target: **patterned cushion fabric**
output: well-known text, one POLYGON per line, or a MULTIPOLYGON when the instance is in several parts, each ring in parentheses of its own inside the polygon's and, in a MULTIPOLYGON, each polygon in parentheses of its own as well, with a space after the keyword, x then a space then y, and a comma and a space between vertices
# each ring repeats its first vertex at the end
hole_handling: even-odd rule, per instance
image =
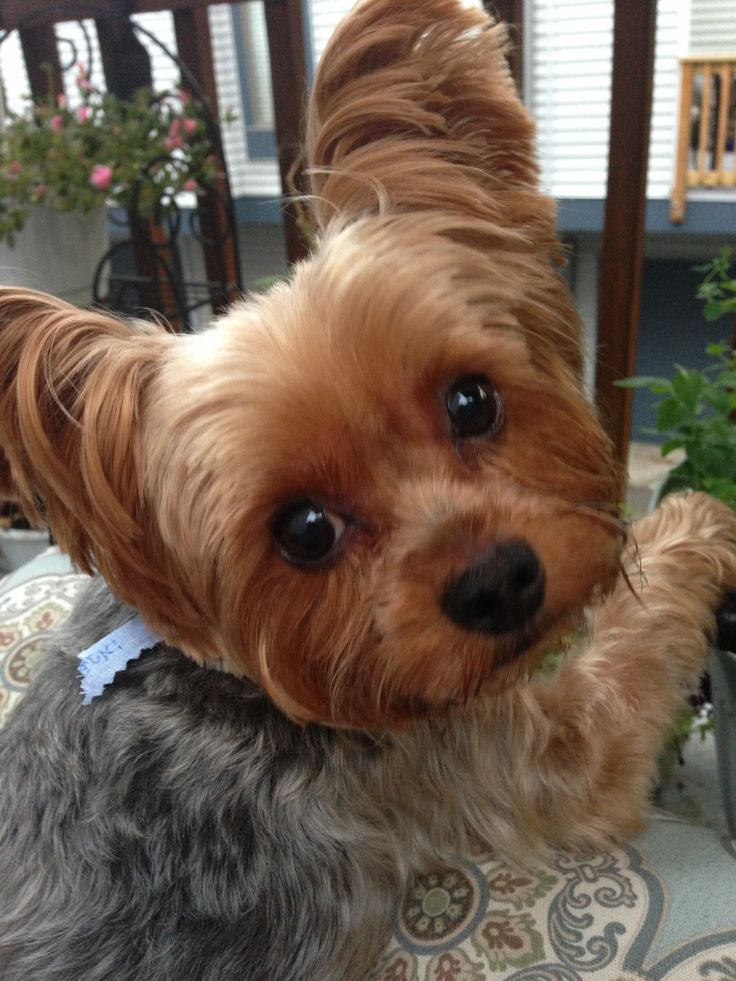
POLYGON ((0 581, 0 725, 4 721, 13 706, 22 696, 30 680, 30 674, 45 645, 48 632, 63 621, 71 611, 78 590, 88 577, 80 575, 73 570, 68 559, 53 547, 0 581))
POLYGON ((626 846, 608 853, 576 856, 557 854, 550 862, 525 870, 510 868, 491 853, 457 860, 437 872, 416 878, 396 921, 394 938, 377 966, 363 981, 489 981, 502 978, 517 981, 581 981, 586 978, 666 981, 733 981, 736 977, 736 847, 707 829, 695 827, 665 814, 656 814, 645 831, 626 846))
MULTIPOLYGON (((582 981, 587 978, 611 981, 736 981, 736 844, 665 814, 656 814, 646 831, 624 847, 605 854, 575 856, 560 854, 525 871, 509 867, 491 853, 454 859, 441 870, 416 878, 399 912, 392 940, 377 965, 362 981, 582 981)), ((67 616, 86 577, 76 574, 58 548, 50 550, 0 581, 0 723, 24 692, 49 632, 67 616)))

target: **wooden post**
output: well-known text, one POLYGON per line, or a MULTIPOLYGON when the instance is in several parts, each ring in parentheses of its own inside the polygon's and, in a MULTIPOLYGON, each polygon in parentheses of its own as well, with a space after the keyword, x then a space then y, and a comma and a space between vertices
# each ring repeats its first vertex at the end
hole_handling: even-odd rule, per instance
MULTIPOLYGON (((233 207, 229 189, 224 178, 220 178, 198 203, 198 211, 206 273, 211 286, 211 300, 214 312, 222 312, 240 293, 240 275, 237 230, 233 216, 227 212, 233 207), (233 235, 229 234, 231 224, 233 235)), ((213 116, 217 119, 219 111, 207 7, 199 7, 174 11, 174 23, 179 57, 199 86, 213 116)), ((224 174, 227 170, 221 146, 217 146, 214 153, 218 170, 224 174)), ((181 81, 185 90, 189 88, 186 77, 181 81)))
POLYGON ((678 116, 677 143, 675 166, 675 175, 670 208, 670 219, 672 223, 679 224, 683 222, 685 217, 687 184, 687 178, 691 133, 690 119, 693 94, 694 68, 692 63, 682 61, 680 75, 680 92, 678 116))
POLYGON ((718 113, 714 168, 716 172, 716 183, 722 185, 724 178, 724 161, 728 137, 728 124, 731 94, 730 87, 733 68, 731 64, 725 63, 720 66, 719 74, 720 78, 718 113))
POLYGON ((510 45, 508 56, 509 66, 520 97, 523 97, 523 60, 524 0, 483 0, 483 8, 495 19, 503 22, 507 25, 510 45))
POLYGON ((597 336, 599 348, 596 379, 596 394, 603 421, 613 441, 616 459, 626 466, 631 424, 631 391, 614 387, 614 381, 633 374, 640 306, 640 292, 645 224, 647 173, 655 41, 656 0, 615 0, 612 92, 607 191, 600 269, 597 336))
MULTIPOLYGON (((150 219, 146 220, 137 215, 134 209, 128 209, 128 217, 132 246, 138 272, 141 278, 140 287, 141 305, 145 308, 158 311, 165 316, 174 330, 181 330, 183 324, 178 316, 179 306, 172 282, 177 263, 176 254, 167 245, 165 233, 150 219)), ((137 38, 129 18, 124 14, 95 19, 96 28, 107 90, 120 99, 129 99, 138 89, 152 86, 152 71, 147 51, 137 38)))
POLYGON ((705 63, 703 71, 703 88, 701 96, 699 134, 697 156, 697 167, 699 180, 702 181, 703 175, 708 168, 707 156, 709 149, 711 101, 713 72, 710 63, 705 63))
POLYGON ((104 75, 108 90, 121 100, 130 100, 140 88, 153 88, 151 65, 147 50, 138 38, 127 15, 104 18, 100 17, 95 20, 104 75))
POLYGON ((45 103, 50 95, 57 96, 63 92, 62 77, 57 42, 53 24, 46 24, 29 26, 19 30, 19 34, 26 68, 34 102, 45 103))
POLYGON ((303 110, 306 103, 306 65, 301 0, 265 0, 265 10, 269 47, 277 145, 282 187, 285 200, 284 226, 287 256, 290 262, 303 258, 309 252, 309 244, 299 225, 299 210, 289 199, 290 192, 303 190, 302 166, 303 150, 303 110))

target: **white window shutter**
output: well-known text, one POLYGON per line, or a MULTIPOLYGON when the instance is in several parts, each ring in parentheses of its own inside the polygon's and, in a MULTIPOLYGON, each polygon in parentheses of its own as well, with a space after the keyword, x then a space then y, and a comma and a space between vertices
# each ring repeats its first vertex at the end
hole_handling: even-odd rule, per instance
POLYGON ((309 21, 311 28, 314 62, 316 66, 332 33, 339 22, 354 5, 354 0, 309 0, 309 21))
MULTIPOLYGON (((613 38, 613 0, 588 0, 584 3, 553 0, 531 0, 527 30, 529 77, 527 81, 528 100, 538 126, 540 159, 544 190, 559 198, 604 198, 606 191, 613 38)), ((650 198, 668 198, 671 186, 677 112, 678 58, 684 52, 688 7, 679 0, 660 0, 658 6, 648 192, 650 198)))
POLYGON ((736 3, 732 0, 692 0, 690 18, 690 54, 736 54, 736 3))

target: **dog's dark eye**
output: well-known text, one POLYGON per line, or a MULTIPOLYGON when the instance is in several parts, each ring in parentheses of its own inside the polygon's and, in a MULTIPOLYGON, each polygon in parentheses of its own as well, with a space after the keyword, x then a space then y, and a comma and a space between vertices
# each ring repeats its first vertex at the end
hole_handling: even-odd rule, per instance
POLYGON ((456 434, 460 436, 475 436, 488 433, 494 435, 501 430, 504 420, 504 407, 499 393, 484 376, 470 376, 458 379, 449 389, 446 396, 446 406, 456 434))
POLYGON ((320 504, 306 500, 288 505, 277 515, 273 527, 273 536, 285 558, 294 564, 302 566, 316 564, 325 559, 331 554, 344 532, 345 522, 339 517, 328 511, 320 504))

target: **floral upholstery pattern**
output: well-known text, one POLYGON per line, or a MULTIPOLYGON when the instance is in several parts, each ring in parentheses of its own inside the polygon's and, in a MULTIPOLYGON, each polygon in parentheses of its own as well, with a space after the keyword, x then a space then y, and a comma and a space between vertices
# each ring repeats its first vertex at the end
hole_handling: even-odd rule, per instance
POLYGON ((64 621, 72 609, 77 593, 88 577, 75 573, 66 558, 53 548, 3 579, 0 585, 0 725, 27 688, 34 666, 43 652, 50 631, 64 621))
MULTIPOLYGON (((522 869, 512 868, 492 853, 451 858, 444 867, 415 878, 397 915, 393 937, 374 969, 360 981, 616 981, 736 981, 736 843, 663 813, 657 813, 645 831, 623 847, 604 854, 577 855, 557 854, 549 861, 522 869)), ((77 574, 55 548, 0 581, 0 724, 21 697, 45 646, 48 632, 66 618, 86 577, 77 574)))
POLYGON ((441 869, 415 878, 396 920, 394 937, 376 967, 362 981, 489 981, 494 978, 515 981, 581 981, 585 978, 660 981, 736 981, 736 850, 732 842, 721 841, 708 829, 694 827, 663 813, 653 815, 649 827, 630 844, 609 853, 572 856, 561 853, 548 862, 525 869, 511 868, 491 853, 454 860, 441 869))

